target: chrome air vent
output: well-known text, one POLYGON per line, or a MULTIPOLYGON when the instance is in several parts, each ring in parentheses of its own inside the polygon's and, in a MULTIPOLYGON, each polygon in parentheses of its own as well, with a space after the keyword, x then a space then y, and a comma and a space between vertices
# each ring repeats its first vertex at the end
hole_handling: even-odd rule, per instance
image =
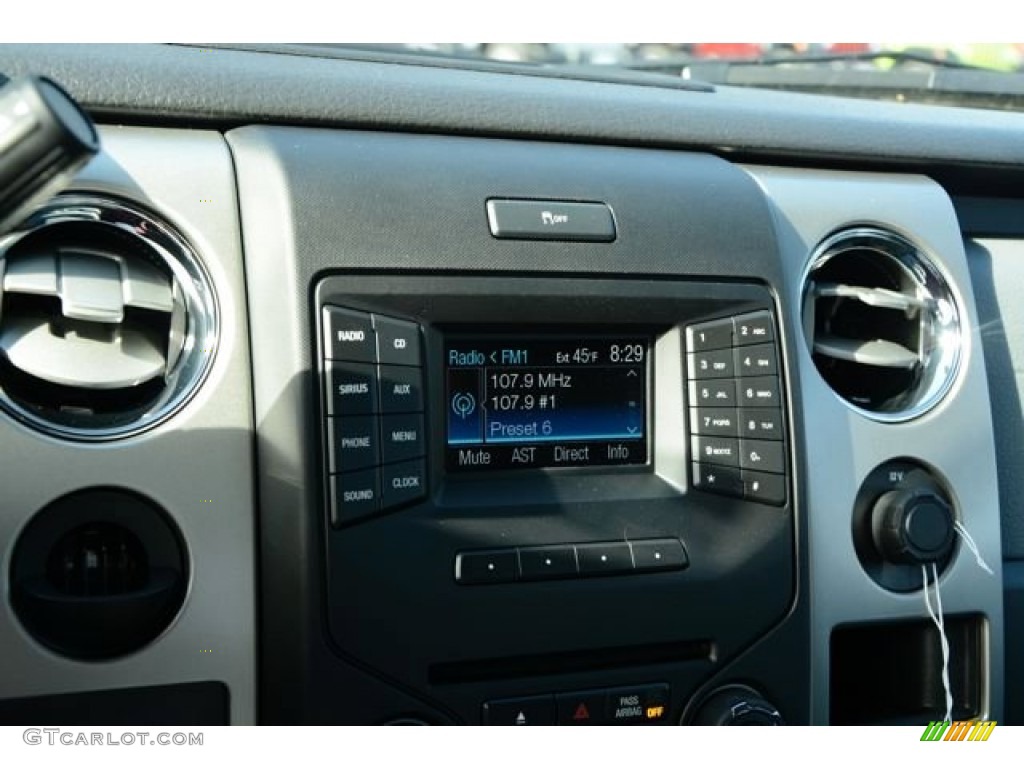
POLYGON ((210 281, 197 256, 186 240, 158 218, 128 203, 104 197, 71 195, 57 197, 0 242, 0 404, 7 412, 39 430, 58 437, 87 441, 108 440, 135 434, 162 422, 188 401, 210 368, 217 338, 216 304, 210 281))
POLYGON ((893 422, 916 418, 937 404, 952 386, 960 365, 961 351, 960 315, 951 289, 935 265, 910 241, 894 233, 874 228, 858 228, 837 232, 815 250, 803 287, 803 323, 805 336, 816 367, 829 386, 857 411, 880 421, 893 422))

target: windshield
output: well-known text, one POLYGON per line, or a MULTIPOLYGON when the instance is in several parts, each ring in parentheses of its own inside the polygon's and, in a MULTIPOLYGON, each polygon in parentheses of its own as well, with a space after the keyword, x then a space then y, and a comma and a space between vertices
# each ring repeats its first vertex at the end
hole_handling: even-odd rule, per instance
POLYGON ((582 64, 612 66, 629 66, 648 65, 653 69, 691 60, 700 61, 713 60, 756 61, 776 59, 819 61, 827 58, 833 61, 859 61, 864 66, 887 70, 900 62, 916 58, 922 63, 931 61, 995 71, 1012 72, 1024 71, 1024 43, 753 43, 731 42, 671 43, 503 43, 457 43, 397 44, 393 46, 411 52, 512 62, 551 64, 582 64), (886 53, 894 54, 893 58, 885 58, 886 53))
POLYGON ((448 43, 328 45, 301 46, 308 54, 330 56, 362 56, 446 66, 519 71, 540 75, 706 89, 717 86, 769 89, 904 102, 918 102, 1024 112, 1024 43, 738 43, 508 43, 448 43))

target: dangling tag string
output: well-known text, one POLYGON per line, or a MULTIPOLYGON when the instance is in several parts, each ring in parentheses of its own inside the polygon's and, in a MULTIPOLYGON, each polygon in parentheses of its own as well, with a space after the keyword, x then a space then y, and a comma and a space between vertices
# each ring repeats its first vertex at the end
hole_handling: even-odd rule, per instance
POLYGON ((959 520, 953 522, 956 531, 960 536, 965 544, 974 555, 978 566, 990 575, 994 576, 994 572, 985 561, 981 555, 977 546, 973 538, 959 520))
POLYGON ((949 662, 950 650, 944 626, 944 620, 938 574, 936 564, 932 561, 931 568, 935 593, 936 606, 933 610, 929 597, 929 577, 927 567, 921 564, 923 583, 924 602, 929 616, 939 631, 942 656, 942 681, 944 689, 946 710, 945 720, 951 723, 953 702, 949 678, 949 662))

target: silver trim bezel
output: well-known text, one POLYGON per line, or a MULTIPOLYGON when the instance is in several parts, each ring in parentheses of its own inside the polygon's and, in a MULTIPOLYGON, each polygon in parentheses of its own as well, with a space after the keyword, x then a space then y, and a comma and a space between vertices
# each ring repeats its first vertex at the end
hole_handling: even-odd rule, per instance
POLYGON ((102 442, 132 437, 166 422, 186 405, 206 379, 216 356, 220 329, 218 303, 212 280, 196 249, 170 225, 156 215, 134 204, 109 195, 71 193, 60 195, 38 209, 13 231, 0 238, 0 263, 9 250, 26 237, 54 225, 71 222, 87 222, 116 229, 140 241, 170 270, 184 299, 186 314, 186 326, 181 351, 166 379, 166 385, 162 393, 144 412, 121 425, 91 428, 71 426, 43 418, 22 406, 10 397, 0 384, 0 409, 32 428, 55 438, 83 442, 102 442))
MULTIPOLYGON (((927 323, 930 337, 936 340, 923 364, 925 374, 912 397, 913 405, 896 411, 877 411, 858 406, 828 386, 835 396, 855 413, 882 423, 898 423, 913 420, 933 410, 949 393, 958 379, 962 368, 965 332, 962 321, 963 313, 958 299, 949 282, 934 261, 927 256, 923 249, 907 238, 890 230, 868 226, 858 226, 842 229, 830 235, 815 248, 801 275, 801 312, 805 311, 813 274, 834 258, 853 250, 870 250, 891 262, 916 284, 935 309, 927 323)), ((814 359, 812 330, 803 323, 804 339, 810 355, 814 359)))

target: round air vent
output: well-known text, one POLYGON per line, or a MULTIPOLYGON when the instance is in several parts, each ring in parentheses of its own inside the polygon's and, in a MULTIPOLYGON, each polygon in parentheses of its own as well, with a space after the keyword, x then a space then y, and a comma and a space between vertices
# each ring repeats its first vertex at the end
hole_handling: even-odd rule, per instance
POLYGON ((919 416, 938 403, 951 387, 959 369, 961 354, 960 316, 952 292, 940 272, 913 243, 894 233, 869 227, 842 231, 826 239, 813 255, 803 288, 803 327, 816 368, 832 389, 858 412, 885 422, 903 421, 919 416))
POLYGON ((117 488, 92 488, 80 490, 55 500, 38 512, 18 536, 12 551, 8 584, 11 605, 26 631, 41 644, 62 655, 79 659, 107 659, 131 653, 153 641, 168 627, 182 607, 187 590, 189 568, 187 554, 179 529, 161 507, 143 496, 117 488))
POLYGON ((62 195, 37 211, 19 228, 0 239, 0 407, 37 429, 58 437, 87 441, 108 440, 136 434, 166 419, 187 402, 210 368, 218 331, 215 297, 205 269, 186 240, 155 216, 131 204, 102 196, 62 195))

